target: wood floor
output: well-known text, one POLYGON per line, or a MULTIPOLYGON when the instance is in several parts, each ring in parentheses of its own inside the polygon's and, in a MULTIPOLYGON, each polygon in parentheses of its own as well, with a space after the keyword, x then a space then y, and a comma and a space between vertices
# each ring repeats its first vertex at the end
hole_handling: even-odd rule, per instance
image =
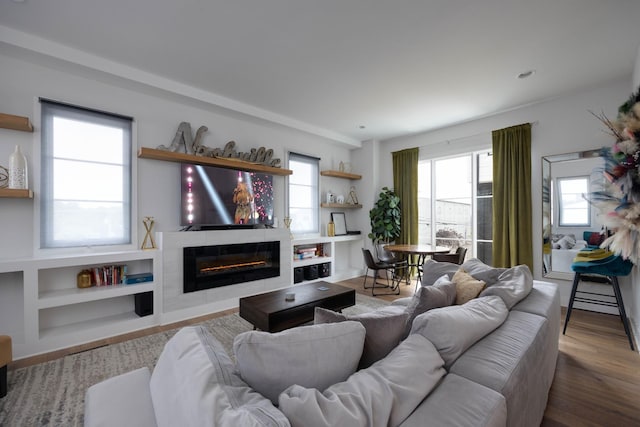
MULTIPOLYGON (((546 427, 575 426, 640 426, 640 354, 631 351, 620 320, 618 316, 574 310, 566 334, 560 335, 558 360, 556 372, 542 426, 546 427)), ((237 310, 228 310, 224 312, 201 317, 176 324, 166 325, 91 343, 82 346, 21 360, 11 364, 10 369, 30 365, 88 349, 198 322, 230 313, 237 310)), ((339 283, 371 297, 371 290, 363 290, 363 278, 356 278, 339 283)), ((389 301, 413 294, 415 282, 410 285, 401 285, 401 296, 383 296, 377 297, 389 301)))

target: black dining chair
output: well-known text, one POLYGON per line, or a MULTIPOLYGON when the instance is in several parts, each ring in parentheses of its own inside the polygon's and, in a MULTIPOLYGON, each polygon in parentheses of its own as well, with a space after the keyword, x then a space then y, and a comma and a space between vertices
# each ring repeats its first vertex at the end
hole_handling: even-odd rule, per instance
POLYGON ((447 262, 460 265, 463 264, 466 255, 467 249, 463 247, 458 247, 455 253, 445 253, 447 254, 437 253, 432 255, 432 259, 439 262, 447 262))
POLYGON ((370 250, 362 248, 362 252, 364 257, 366 268, 364 281, 363 285, 364 289, 372 289, 372 296, 389 295, 400 295, 399 283, 403 279, 395 274, 396 268, 393 263, 391 263, 380 261, 375 261, 370 250), (378 271, 385 271, 386 275, 387 284, 379 283, 378 280, 378 271), (369 269, 374 271, 373 282, 372 286, 367 286, 368 273, 369 269), (375 289, 388 289, 389 292, 375 294, 375 289))
POLYGON ((409 278, 408 260, 404 259, 398 256, 393 252, 389 251, 384 248, 385 244, 379 243, 375 245, 376 255, 379 262, 381 262, 393 265, 395 270, 394 275, 399 278, 404 278, 407 285, 409 285, 410 277, 409 278))

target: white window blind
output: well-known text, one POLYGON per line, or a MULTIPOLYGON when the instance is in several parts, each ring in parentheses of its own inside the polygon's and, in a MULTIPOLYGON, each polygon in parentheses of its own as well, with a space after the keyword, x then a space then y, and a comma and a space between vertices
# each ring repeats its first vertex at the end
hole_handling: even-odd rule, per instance
POLYGON ((51 248, 131 244, 131 239, 132 118, 77 107, 41 99, 42 116, 41 185, 41 208, 40 247, 51 248))
POLYGON ((288 195, 288 208, 289 216, 292 220, 291 227, 291 231, 295 234, 315 234, 319 233, 319 159, 295 153, 289 153, 289 167, 294 173, 289 176, 288 195))

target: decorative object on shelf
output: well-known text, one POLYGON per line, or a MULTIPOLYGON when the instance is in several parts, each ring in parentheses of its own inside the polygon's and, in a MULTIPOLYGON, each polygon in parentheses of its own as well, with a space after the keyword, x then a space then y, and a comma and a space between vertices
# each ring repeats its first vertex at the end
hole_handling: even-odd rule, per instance
POLYGON ((77 276, 77 287, 80 288, 88 288, 92 286, 92 275, 90 270, 84 270, 80 271, 77 276))
POLYGON ((616 254, 630 260, 637 265, 640 260, 640 107, 640 88, 618 109, 617 120, 608 120, 604 114, 594 116, 602 121, 616 141, 611 148, 603 148, 602 152, 605 162, 603 174, 605 178, 602 190, 591 192, 591 202, 603 213, 602 220, 606 228, 613 231, 612 235, 604 240, 599 247, 608 248, 616 254))
POLYGON ((331 204, 331 203, 335 203, 335 195, 329 189, 326 194, 326 203, 331 204))
POLYGON ((335 235, 338 236, 343 235, 347 235, 346 217, 344 212, 331 212, 331 219, 333 223, 334 221, 335 227, 335 235))
POLYGON ((339 171, 341 172, 345 172, 345 166, 344 162, 340 161, 339 164, 339 171))
POLYGON ((0 188, 4 188, 8 187, 8 183, 9 173, 8 169, 0 165, 0 188))
POLYGON ((26 158, 22 152, 19 145, 16 145, 14 152, 10 155, 9 162, 8 187, 12 189, 28 189, 27 166, 27 162, 26 158))
POLYGON ((351 186, 349 196, 349 203, 352 204, 356 205, 359 203, 358 200, 357 195, 355 190, 355 186, 351 186))
POLYGON ((382 187, 378 200, 369 213, 372 233, 367 234, 374 244, 381 242, 390 242, 395 240, 400 234, 401 221, 400 198, 393 191, 386 187, 382 187))
POLYGON ((204 133, 208 131, 207 126, 202 126, 197 129, 195 138, 193 137, 190 123, 186 122, 181 122, 169 147, 162 145, 158 146, 157 149, 166 151, 181 152, 198 156, 220 158, 236 159, 241 161, 264 165, 277 168, 281 168, 281 159, 277 158, 273 158, 274 150, 263 147, 253 148, 248 152, 237 152, 235 146, 235 141, 230 141, 222 148, 217 148, 213 149, 206 146, 201 143, 202 138, 204 133))
POLYGON ((153 237, 152 230, 155 222, 153 217, 147 216, 143 218, 143 223, 146 231, 144 239, 140 249, 146 250, 144 249, 156 249, 156 244, 153 237))
POLYGON ((327 236, 331 237, 335 236, 335 224, 331 219, 327 225, 327 236))
POLYGON ((293 241, 294 236, 291 232, 290 227, 292 222, 292 218, 288 217, 285 217, 283 220, 285 226, 289 232, 290 237, 293 241))
POLYGON ((344 195, 338 195, 336 198, 336 202, 339 204, 343 204, 345 203, 345 199, 344 195))

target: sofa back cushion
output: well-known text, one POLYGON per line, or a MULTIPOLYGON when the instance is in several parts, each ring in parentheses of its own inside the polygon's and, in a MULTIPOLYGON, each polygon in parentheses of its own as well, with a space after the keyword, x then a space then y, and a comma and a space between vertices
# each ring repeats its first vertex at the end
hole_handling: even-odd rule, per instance
POLYGON ((448 369, 458 357, 476 342, 501 325, 507 317, 508 311, 502 299, 496 296, 475 298, 463 305, 457 305, 431 310, 418 316, 413 323, 411 334, 420 334, 432 342, 445 362, 445 367, 448 369))
POLYGON ((414 319, 419 315, 434 308, 438 308, 452 305, 456 299, 456 284, 450 280, 447 274, 444 274, 439 278, 430 286, 423 286, 419 287, 407 306, 406 310, 408 317, 404 337, 408 335, 414 319))
POLYGON ((235 372, 233 364, 221 344, 201 326, 183 328, 170 339, 161 353, 150 380, 151 395, 158 427, 189 426, 197 427, 204 426, 290 426, 288 420, 270 401, 248 387, 235 372))
POLYGON ((524 265, 519 265, 505 270, 499 275, 497 281, 483 290, 479 296, 489 296, 493 295, 498 296, 504 301, 508 309, 510 309, 530 294, 533 287, 533 276, 528 266, 524 265))
POLYGON ((377 427, 396 426, 406 419, 439 382, 446 372, 443 368, 443 362, 433 344, 421 336, 414 334, 401 343, 385 358, 364 369, 353 374, 345 381, 333 385, 323 391, 294 385, 285 390, 280 396, 279 409, 286 414, 292 426, 316 427, 357 426, 377 427))
POLYGON ((288 387, 294 384, 322 390, 337 382, 343 381, 356 371, 362 354, 366 331, 361 323, 353 321, 299 327, 272 334, 267 332, 251 331, 240 334, 235 338, 233 348, 237 363, 237 367, 243 380, 261 394, 277 404, 279 394, 288 387))
POLYGON ((347 315, 319 307, 315 307, 314 320, 314 324, 331 323, 336 323, 350 320, 359 322, 365 327, 366 333, 362 355, 359 364, 360 369, 368 367, 375 362, 385 357, 391 350, 397 346, 404 335, 408 314, 405 312, 404 307, 390 306, 362 314, 354 315, 347 315))

